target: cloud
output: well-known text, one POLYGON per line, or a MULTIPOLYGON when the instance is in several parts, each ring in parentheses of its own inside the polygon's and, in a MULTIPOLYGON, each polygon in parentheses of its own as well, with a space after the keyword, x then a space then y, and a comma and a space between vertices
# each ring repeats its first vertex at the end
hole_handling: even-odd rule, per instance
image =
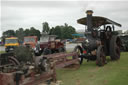
POLYGON ((86 16, 85 11, 89 9, 92 9, 94 12, 93 16, 94 15, 103 16, 118 22, 122 24, 124 26, 121 28, 117 28, 126 30, 127 29, 127 25, 128 19, 126 16, 128 15, 128 2, 126 1, 87 1, 7 1, 7 0, 1 2, 1 31, 5 31, 9 29, 13 29, 15 30, 21 27, 25 28, 29 28, 33 26, 41 31, 42 29, 42 23, 46 21, 48 22, 50 26, 63 25, 64 23, 68 23, 70 25, 74 26, 77 30, 82 29, 84 30, 85 27, 79 24, 77 24, 76 20, 78 19, 86 16))

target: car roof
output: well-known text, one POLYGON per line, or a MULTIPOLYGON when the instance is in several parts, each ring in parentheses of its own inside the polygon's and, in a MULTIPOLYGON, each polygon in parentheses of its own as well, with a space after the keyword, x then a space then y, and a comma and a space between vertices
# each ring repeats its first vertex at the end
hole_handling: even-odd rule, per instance
MULTIPOLYGON (((111 24, 121 27, 121 24, 118 23, 107 18, 99 16, 92 16, 92 21, 93 27, 97 27, 108 24, 111 24)), ((77 22, 78 23, 83 25, 87 25, 87 17, 83 17, 85 18, 78 19, 77 22)))

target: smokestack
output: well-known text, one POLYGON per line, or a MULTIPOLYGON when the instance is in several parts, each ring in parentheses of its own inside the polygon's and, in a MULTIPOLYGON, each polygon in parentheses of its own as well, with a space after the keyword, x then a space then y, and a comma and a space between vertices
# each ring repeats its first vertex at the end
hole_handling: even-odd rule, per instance
POLYGON ((93 28, 92 23, 92 17, 93 11, 92 10, 88 10, 86 11, 87 17, 87 29, 88 31, 92 31, 92 26, 93 28))

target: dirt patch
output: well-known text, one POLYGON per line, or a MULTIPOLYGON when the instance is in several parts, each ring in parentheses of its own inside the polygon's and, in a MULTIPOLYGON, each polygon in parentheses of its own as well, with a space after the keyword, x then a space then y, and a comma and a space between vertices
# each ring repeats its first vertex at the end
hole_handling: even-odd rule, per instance
POLYGON ((103 85, 106 85, 108 81, 106 80, 104 80, 103 83, 103 85))
POLYGON ((80 80, 78 78, 76 81, 76 85, 81 85, 80 82, 80 80))

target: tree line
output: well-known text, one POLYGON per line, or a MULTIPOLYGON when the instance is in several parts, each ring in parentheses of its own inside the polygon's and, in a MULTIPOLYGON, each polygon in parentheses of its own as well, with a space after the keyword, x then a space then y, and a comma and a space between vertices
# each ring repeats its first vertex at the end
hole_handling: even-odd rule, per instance
POLYGON ((39 39, 41 35, 40 31, 33 27, 29 28, 31 29, 26 29, 24 30, 23 28, 19 28, 19 29, 15 31, 16 30, 8 30, 4 32, 3 32, 2 36, 3 40, 4 41, 6 37, 13 37, 11 36, 16 37, 18 37, 19 41, 22 42, 23 42, 24 35, 25 36, 37 36, 38 38, 39 39))
POLYGON ((37 29, 34 27, 30 27, 30 29, 26 29, 20 28, 17 30, 8 30, 3 32, 2 37, 3 41, 4 41, 6 37, 12 37, 10 36, 19 37, 17 38, 21 41, 23 41, 24 36, 37 36, 39 41, 39 38, 40 40, 41 34, 46 33, 44 34, 55 35, 60 39, 66 39, 73 38, 72 34, 75 34, 76 32, 75 28, 65 23, 64 25, 58 25, 54 27, 52 27, 50 28, 48 23, 46 22, 45 22, 41 24, 43 25, 42 32, 41 32, 37 29))

